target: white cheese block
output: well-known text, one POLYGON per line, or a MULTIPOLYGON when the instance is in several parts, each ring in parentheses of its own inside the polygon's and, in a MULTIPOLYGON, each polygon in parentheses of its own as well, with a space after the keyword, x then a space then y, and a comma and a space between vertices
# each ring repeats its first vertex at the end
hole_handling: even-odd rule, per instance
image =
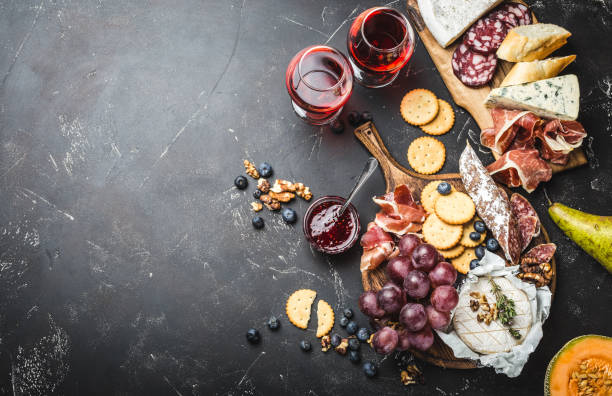
POLYGON ((499 107, 511 109, 526 110, 530 111, 539 116, 545 118, 567 120, 574 120, 578 117, 580 93, 578 80, 576 75, 571 74, 529 83, 492 89, 485 101, 485 107, 499 107))
POLYGON ((496 302, 496 297, 491 291, 491 285, 488 277, 481 277, 476 283, 467 283, 462 289, 459 296, 459 301, 454 314, 453 325, 457 334, 466 345, 475 352, 482 354, 489 354, 509 351, 513 347, 522 343, 531 328, 532 320, 531 306, 527 296, 523 291, 517 288, 505 277, 496 277, 492 279, 501 288, 501 292, 508 298, 514 300, 516 315, 513 319, 512 328, 518 330, 521 336, 518 340, 511 336, 507 327, 497 320, 493 321, 488 325, 484 322, 478 322, 476 314, 485 312, 481 308, 475 312, 470 308, 470 300, 478 298, 469 296, 469 292, 477 292, 485 295, 490 306, 496 302))
POLYGON ((429 30, 440 45, 445 48, 454 41, 482 16, 497 5, 503 0, 418 0, 418 6, 422 17, 429 30))

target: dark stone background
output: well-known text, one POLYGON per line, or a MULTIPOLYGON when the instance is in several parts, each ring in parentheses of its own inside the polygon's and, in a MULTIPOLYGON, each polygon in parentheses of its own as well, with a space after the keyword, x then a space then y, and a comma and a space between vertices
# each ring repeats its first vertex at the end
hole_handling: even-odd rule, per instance
MULTIPOLYGON (((233 177, 243 172, 242 158, 272 163, 277 176, 306 182, 317 195, 347 193, 368 154, 348 130, 341 136, 301 123, 293 114, 284 84, 284 71, 292 55, 307 45, 327 42, 345 52, 345 37, 352 18, 377 2, 258 0, 210 1, 4 0, 0 4, 0 394, 162 395, 373 394, 540 394, 547 361, 569 338, 586 333, 611 334, 612 276, 558 231, 547 215, 542 187, 530 196, 558 250, 558 290, 543 339, 519 378, 509 379, 490 370, 445 370, 421 363, 428 385, 403 389, 393 358, 383 358, 364 348, 363 357, 381 365, 377 380, 366 379, 359 368, 335 353, 301 353, 297 343, 304 338, 314 341, 314 319, 306 333, 290 325, 284 314, 285 298, 296 288, 313 288, 336 308, 355 307, 360 292, 359 247, 340 257, 325 257, 310 250, 299 226, 286 226, 277 214, 265 212, 266 228, 258 233, 251 228, 250 193, 232 188, 233 177), (254 348, 246 343, 244 333, 252 325, 262 330, 263 342, 254 348), (281 317, 283 329, 272 334, 263 325, 271 313, 281 317)), ((579 59, 567 69, 581 78, 581 119, 588 133, 589 166, 556 176, 545 186, 552 199, 586 211, 612 215, 611 163, 612 125, 611 1, 607 0, 556 0, 531 3, 541 21, 561 24, 574 34, 559 54, 577 53, 579 59)), ((419 44, 412 60, 392 87, 373 91, 357 86, 346 109, 371 110, 386 144, 402 164, 409 142, 423 133, 400 120, 398 108, 401 96, 411 88, 426 87, 445 100, 450 98, 423 46, 419 44)), ((457 157, 466 140, 480 131, 467 114, 457 107, 454 131, 442 137, 449 153, 443 172, 457 171, 457 157)), ((380 172, 368 184, 356 203, 364 226, 377 210, 369 198, 385 189, 380 172)), ((291 205, 302 215, 308 204, 299 200, 291 205)), ((402 0, 392 4, 405 10, 402 0)))

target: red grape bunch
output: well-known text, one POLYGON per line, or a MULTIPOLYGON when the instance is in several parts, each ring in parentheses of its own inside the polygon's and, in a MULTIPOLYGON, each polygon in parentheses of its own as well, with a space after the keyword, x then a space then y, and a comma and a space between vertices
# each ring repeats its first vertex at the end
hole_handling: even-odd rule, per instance
POLYGON ((399 246, 400 255, 387 262, 386 273, 389 280, 378 292, 369 291, 362 294, 359 299, 359 308, 365 315, 369 316, 377 329, 372 338, 372 346, 377 353, 388 354, 395 350, 402 351, 412 348, 424 351, 430 348, 434 341, 433 329, 441 329, 447 327, 450 322, 450 312, 458 304, 458 294, 454 286, 457 276, 455 268, 445 260, 432 245, 422 242, 419 237, 413 234, 407 234, 400 239, 399 246), (389 326, 387 322, 397 322, 398 325, 389 326))

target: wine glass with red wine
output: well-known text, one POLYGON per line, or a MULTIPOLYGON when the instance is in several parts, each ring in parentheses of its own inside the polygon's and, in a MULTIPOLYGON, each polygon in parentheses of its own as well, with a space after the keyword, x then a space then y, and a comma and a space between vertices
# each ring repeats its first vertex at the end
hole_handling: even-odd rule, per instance
POLYGON ((293 107, 297 115, 304 120, 315 125, 322 125, 331 123, 337 118, 352 92, 353 82, 352 72, 347 58, 334 48, 321 45, 316 45, 305 48, 296 55, 289 64, 286 74, 286 84, 288 92, 292 100, 293 107))
POLYGON ((355 79, 361 84, 367 87, 374 88, 382 87, 391 84, 399 74, 402 67, 406 64, 413 54, 415 45, 415 37, 414 32, 409 22, 403 14, 393 8, 385 7, 374 7, 363 12, 353 21, 348 34, 347 43, 350 61, 355 79))

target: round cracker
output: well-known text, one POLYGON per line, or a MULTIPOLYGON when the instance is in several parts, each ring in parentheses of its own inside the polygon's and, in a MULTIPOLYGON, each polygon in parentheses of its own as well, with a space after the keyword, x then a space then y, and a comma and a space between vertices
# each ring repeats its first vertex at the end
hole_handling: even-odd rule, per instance
POLYGON ((410 165, 416 172, 423 174, 432 174, 438 172, 443 167, 445 160, 445 147, 441 141, 431 137, 421 137, 414 140, 410 145, 407 152, 407 158, 410 165))
MULTIPOLYGON (((441 195, 437 190, 438 185, 444 181, 440 180, 436 180, 429 183, 423 188, 421 194, 420 199, 421 203, 425 210, 429 213, 434 213, 434 206, 435 202, 441 195)), ((451 191, 455 191, 455 189, 451 184, 451 191)))
POLYGON ((459 244, 465 247, 475 247, 484 242, 486 238, 486 233, 479 234, 481 238, 477 241, 472 240, 469 236, 471 232, 476 232, 474 225, 475 221, 481 220, 475 216, 469 223, 465 224, 462 237, 459 244))
POLYGON ((470 269, 470 262, 475 259, 477 259, 474 248, 466 248, 461 255, 451 260, 451 264, 454 266, 457 271, 463 274, 467 274, 470 269))
POLYGON ((475 213, 475 205, 471 198, 466 193, 455 191, 448 195, 439 197, 436 201, 434 207, 435 212, 440 219, 449 224, 463 224, 472 219, 475 213))
POLYGON ((444 250, 449 249, 456 245, 462 236, 463 226, 447 224, 438 218, 434 212, 428 216, 423 225, 422 230, 424 240, 438 249, 444 250))
POLYGON ((426 133, 432 135, 440 135, 444 134, 450 130, 454 124, 455 119, 455 115, 451 105, 447 102, 441 99, 438 99, 439 107, 438 113, 434 119, 430 122, 420 127, 426 133))
POLYGON ((457 257, 463 253, 465 249, 465 247, 460 244, 459 244, 454 247, 446 250, 439 250, 439 253, 446 259, 451 259, 457 257))
POLYGON ((418 126, 428 124, 437 116, 439 108, 439 104, 436 96, 431 91, 424 89, 414 89, 407 93, 401 101, 400 110, 402 116, 407 123, 418 126))

